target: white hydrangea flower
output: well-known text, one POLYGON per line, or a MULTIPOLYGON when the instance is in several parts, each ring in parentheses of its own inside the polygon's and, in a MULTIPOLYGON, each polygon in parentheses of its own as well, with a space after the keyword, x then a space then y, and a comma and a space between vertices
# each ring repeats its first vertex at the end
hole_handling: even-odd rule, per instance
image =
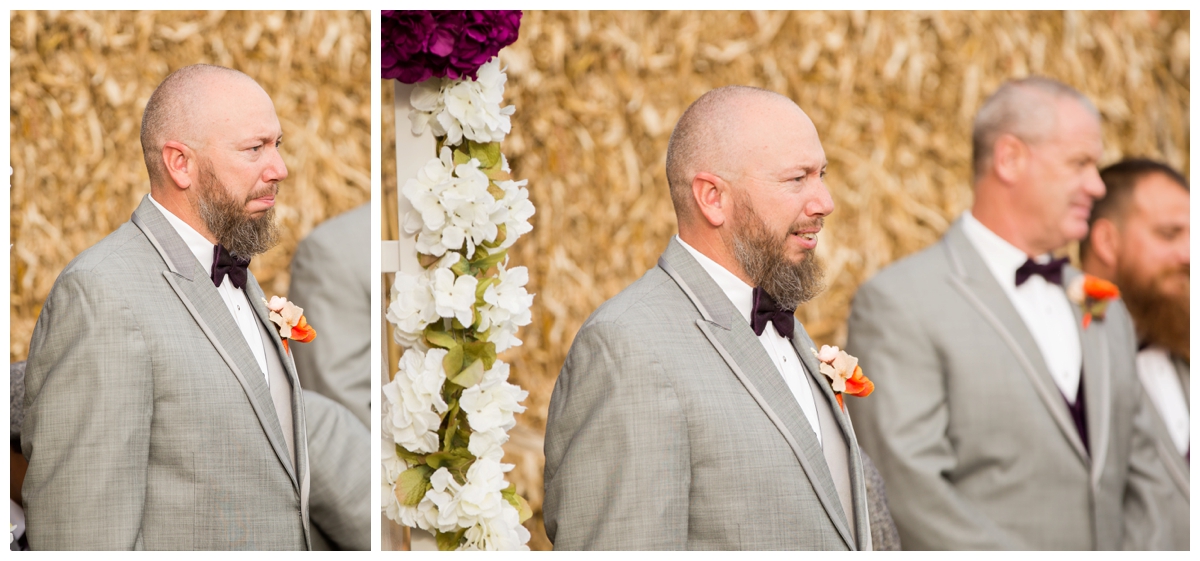
POLYGON ((509 436, 504 428, 496 427, 485 431, 477 431, 473 430, 468 448, 469 452, 477 458, 487 459, 495 461, 501 461, 504 454, 503 445, 509 440, 509 436))
POLYGON ((426 494, 425 498, 430 500, 438 510, 438 515, 434 523, 434 527, 437 531, 448 532, 457 530, 459 526, 458 509, 458 497, 461 486, 453 477, 447 469, 443 467, 435 471, 431 477, 431 488, 426 494))
POLYGON ((488 191, 490 180, 480 169, 479 160, 473 159, 455 166, 451 149, 444 145, 438 158, 432 159, 418 173, 417 177, 406 182, 402 190, 403 195, 411 202, 414 210, 406 214, 404 224, 405 232, 417 235, 416 248, 421 253, 440 256, 449 251, 459 251, 466 244, 467 255, 472 255, 477 245, 495 240, 498 230, 497 223, 490 219, 500 205, 488 191))
POLYGON ((445 79, 429 80, 415 87, 409 99, 414 109, 410 114, 413 134, 423 134, 428 127, 435 136, 446 136, 446 144, 452 146, 460 145, 464 137, 479 143, 501 142, 511 129, 511 115, 516 111, 514 106, 501 107, 504 87, 507 79, 506 73, 500 69, 498 58, 494 58, 478 70, 476 79, 449 80, 445 79))
POLYGON ((491 218, 494 223, 504 225, 506 229, 506 237, 499 247, 503 249, 509 248, 522 236, 531 231, 533 227, 529 220, 535 213, 534 205, 529 200, 529 194, 526 188, 527 180, 516 181, 504 180, 496 184, 504 192, 504 196, 498 202, 497 207, 491 218))
POLYGON ((492 330, 487 340, 496 345, 496 351, 501 352, 515 346, 520 346, 523 342, 515 336, 518 328, 531 323, 531 310, 533 296, 526 291, 525 287, 529 279, 527 268, 523 266, 506 269, 501 266, 498 270, 498 282, 488 287, 483 296, 484 305, 480 307, 480 331, 492 330))
POLYGON ((440 268, 433 271, 433 293, 435 301, 435 311, 440 317, 449 318, 456 318, 464 326, 471 326, 474 322, 474 307, 476 299, 475 292, 478 285, 478 279, 470 275, 465 275, 456 277, 454 272, 448 269, 440 268))
POLYGON ((502 507, 501 515, 495 519, 485 520, 465 531, 465 541, 461 549, 468 551, 529 551, 527 544, 530 538, 530 532, 519 523, 519 514, 516 508, 506 502, 502 507))
POLYGON ((395 479, 389 479, 385 469, 381 472, 380 489, 381 509, 388 518, 400 524, 399 505, 394 492, 395 479))
POLYGON ((395 325, 394 336, 397 343, 407 348, 423 347, 423 333, 425 328, 440 317, 437 312, 429 273, 425 270, 416 275, 401 271, 396 274, 391 293, 391 302, 387 310, 386 317, 388 321, 395 325))
POLYGON ((464 390, 459 402, 460 406, 467 414, 468 423, 473 431, 480 433, 498 428, 506 432, 515 426, 515 414, 525 412, 525 407, 519 404, 529 395, 527 391, 507 382, 510 369, 509 365, 501 361, 496 361, 491 369, 485 372, 480 383, 464 390))
POLYGON ((440 513, 436 505, 427 494, 416 506, 411 507, 397 504, 398 506, 399 523, 409 527, 415 527, 432 532, 437 528, 437 521, 440 513))
POLYGON ((504 473, 514 468, 513 464, 503 464, 495 460, 477 459, 468 470, 465 483, 457 494, 457 516, 461 527, 468 528, 477 524, 481 521, 500 517, 502 504, 508 504, 500 493, 509 485, 504 479, 504 473))
POLYGON ((437 431, 441 423, 441 415, 449 409, 440 392, 446 379, 441 362, 448 352, 444 349, 432 349, 425 353, 416 349, 408 349, 401 357, 398 370, 393 380, 384 386, 383 422, 389 425, 394 442, 413 452, 430 453, 438 450, 438 438, 437 431))

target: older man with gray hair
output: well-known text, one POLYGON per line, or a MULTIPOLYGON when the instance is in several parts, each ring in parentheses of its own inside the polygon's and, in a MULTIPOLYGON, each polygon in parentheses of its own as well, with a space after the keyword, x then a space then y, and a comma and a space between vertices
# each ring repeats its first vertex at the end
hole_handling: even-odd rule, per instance
POLYGON ((1063 83, 1038 77, 1004 83, 979 109, 973 129, 974 203, 934 246, 893 264, 859 288, 852 305, 847 347, 875 383, 875 394, 850 406, 862 446, 872 455, 890 489, 890 507, 906 549, 1135 549, 1165 546, 1156 530, 1161 499, 1171 488, 1154 450, 1148 405, 1135 373, 1134 329, 1120 300, 1108 301, 1106 311, 1088 320, 1069 287, 1082 281, 1082 273, 1050 253, 1086 235, 1092 202, 1105 193, 1096 165, 1102 156, 1100 116, 1088 98, 1063 83))

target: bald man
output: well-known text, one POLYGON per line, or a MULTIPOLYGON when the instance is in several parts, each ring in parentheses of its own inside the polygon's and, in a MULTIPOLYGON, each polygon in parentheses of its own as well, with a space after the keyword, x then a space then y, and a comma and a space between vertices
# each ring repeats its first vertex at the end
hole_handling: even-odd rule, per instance
POLYGON ((1155 455, 1148 408, 1135 371, 1134 329, 1121 301, 1110 302, 1104 315, 1087 323, 1066 290, 1082 273, 1050 253, 1086 235, 1092 201, 1105 193, 1096 165, 1102 154, 1100 116, 1088 98, 1065 84, 1038 77, 1003 84, 980 108, 974 123, 974 203, 936 245, 891 265, 859 288, 852 305, 847 347, 876 385, 871 397, 848 404, 861 442, 889 485, 889 503, 905 549, 1109 550, 1166 547, 1155 527, 1161 523, 1160 497, 1171 488, 1155 455))
POLYGON ((175 71, 158 86, 145 107, 141 139, 151 187, 129 222, 75 258, 59 276, 38 318, 29 351, 22 446, 30 467, 23 486, 30 546, 35 550, 226 549, 304 550, 309 548, 309 468, 303 398, 293 364, 264 308, 264 292, 246 268, 251 258, 274 245, 273 204, 287 170, 278 150, 283 136, 271 99, 253 79, 235 70, 198 64, 175 71))
POLYGON ((827 161, 814 125, 799 107, 782 95, 737 85, 712 91, 698 98, 679 119, 670 141, 665 166, 680 230, 653 269, 593 313, 577 334, 551 397, 545 444, 545 527, 556 549, 722 549, 726 550, 777 549, 871 550, 863 466, 852 427, 819 370, 811 340, 792 312, 822 289, 821 270, 813 255, 823 220, 834 208, 823 181, 827 161))

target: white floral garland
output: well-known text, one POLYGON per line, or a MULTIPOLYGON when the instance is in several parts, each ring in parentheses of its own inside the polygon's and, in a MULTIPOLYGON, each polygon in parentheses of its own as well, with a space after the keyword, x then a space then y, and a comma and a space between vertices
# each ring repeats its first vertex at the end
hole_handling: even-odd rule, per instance
POLYGON ((528 550, 529 533, 520 523, 530 515, 528 506, 503 477, 514 465, 502 463, 503 448, 528 392, 508 382, 509 366, 494 355, 522 343, 515 332, 531 322, 532 295, 524 289, 529 279, 526 267, 506 268, 506 250, 533 227, 528 221, 535 212, 524 181, 514 181, 497 145, 509 131, 513 106, 500 107, 506 76, 495 57, 479 69, 476 79, 432 79, 417 85, 410 97, 414 110, 410 115, 414 135, 429 130, 439 138, 440 152, 400 189, 415 209, 400 219, 406 232, 416 235, 416 248, 427 268, 417 273, 397 272, 386 317, 394 326, 395 340, 405 348, 393 380, 383 387, 383 461, 381 495, 384 513, 397 523, 434 532, 442 549, 528 550), (469 431, 455 425, 459 412, 464 412, 469 431), (469 439, 465 449, 451 445, 469 439))

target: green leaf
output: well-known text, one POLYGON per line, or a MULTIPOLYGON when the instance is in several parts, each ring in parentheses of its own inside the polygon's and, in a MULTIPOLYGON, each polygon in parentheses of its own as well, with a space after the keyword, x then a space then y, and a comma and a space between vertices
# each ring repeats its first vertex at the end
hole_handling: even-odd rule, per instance
POLYGON ((507 255, 507 250, 501 250, 494 253, 490 254, 471 262, 472 268, 479 271, 487 271, 501 262, 502 262, 507 255))
POLYGON ((450 333, 437 329, 438 324, 432 324, 425 329, 425 338, 431 347, 438 347, 446 349, 451 349, 459 345, 459 344, 450 333))
MULTIPOLYGON (((459 146, 453 149, 453 162, 456 166, 467 163, 473 156, 466 151, 465 151, 463 146, 459 146)), ((468 140, 468 148, 470 143, 468 140)))
POLYGON ((450 533, 437 532, 435 537, 439 551, 452 551, 457 550, 464 534, 465 534, 466 528, 450 533))
POLYGON ((515 483, 511 483, 509 487, 501 491, 502 497, 514 507, 519 512, 519 522, 523 523, 527 520, 532 517, 532 509, 524 498, 517 494, 515 483))
POLYGON ((485 341, 471 341, 463 344, 464 351, 464 355, 469 358, 466 360, 481 360, 485 370, 490 370, 493 366, 497 356, 494 343, 485 341))
POLYGON ((495 182, 489 182, 488 192, 496 201, 500 201, 504 198, 505 194, 504 190, 495 182))
POLYGON ((431 487, 430 478, 434 469, 426 465, 419 465, 403 471, 396 480, 395 493, 397 499, 403 506, 416 506, 431 487))
MULTIPOLYGON (((483 170, 489 179, 496 183, 507 180, 511 180, 512 177, 510 172, 504 171, 500 166, 496 166, 483 170)), ((498 201, 503 195, 496 195, 493 191, 493 195, 498 201)), ((488 192, 492 192, 491 187, 488 192)))
POLYGON ((449 268, 455 273, 456 276, 462 276, 470 274, 470 264, 468 260, 464 258, 459 254, 459 258, 457 262, 449 268))
POLYGON ((481 168, 492 168, 500 165, 501 158, 500 144, 496 142, 482 144, 467 140, 467 148, 470 156, 479 160, 481 168))
POLYGON ((452 378, 451 381, 465 388, 468 388, 477 384, 482 380, 485 371, 484 362, 481 360, 474 360, 470 365, 463 369, 452 378))
POLYGON ((476 306, 481 306, 485 303, 484 299, 484 295, 488 287, 498 283, 500 281, 495 277, 486 277, 478 282, 475 293, 476 297, 476 306))
POLYGON ((419 464, 425 464, 426 462, 424 455, 409 451, 398 444, 395 447, 397 456, 402 459, 410 465, 419 464))
POLYGON ((447 350, 449 351, 443 361, 443 366, 447 378, 451 380, 462 371, 464 363, 464 350, 462 345, 457 345, 447 350))

